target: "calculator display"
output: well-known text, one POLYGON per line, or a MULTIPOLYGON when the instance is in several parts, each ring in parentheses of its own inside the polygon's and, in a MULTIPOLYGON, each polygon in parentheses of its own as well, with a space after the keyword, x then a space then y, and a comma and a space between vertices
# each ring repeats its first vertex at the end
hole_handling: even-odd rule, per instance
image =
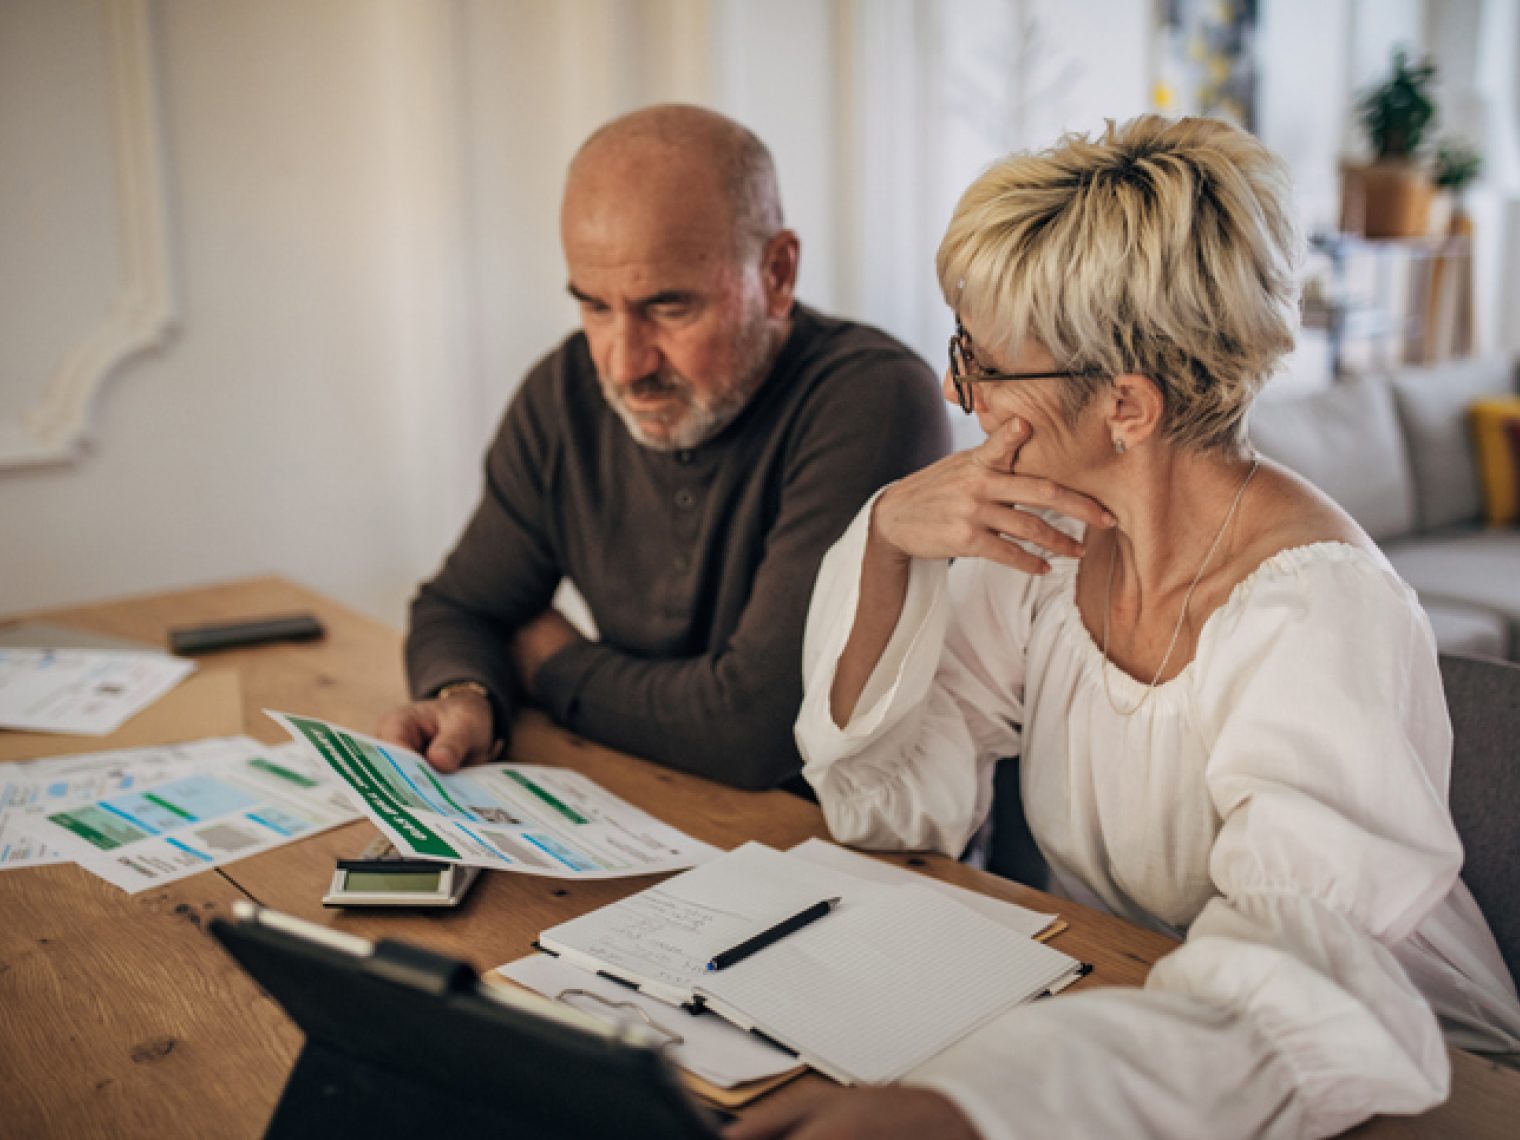
POLYGON ((442 878, 442 869, 350 870, 345 871, 344 890, 360 892, 400 892, 409 893, 433 891, 439 888, 442 878))
POLYGON ((399 853, 389 839, 382 836, 375 839, 354 859, 338 860, 329 889, 322 899, 324 905, 335 907, 450 907, 457 906, 480 873, 480 868, 420 860, 399 853))

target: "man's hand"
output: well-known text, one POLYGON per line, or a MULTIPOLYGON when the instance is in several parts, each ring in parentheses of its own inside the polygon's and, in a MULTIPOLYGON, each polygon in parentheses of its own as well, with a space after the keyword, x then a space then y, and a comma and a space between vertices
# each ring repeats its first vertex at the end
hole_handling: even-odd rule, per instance
POLYGON ((1112 517, 1096 500, 1047 479, 1012 473, 1015 460, 1031 434, 1027 422, 1016 416, 999 426, 980 446, 950 456, 899 481, 884 493, 873 508, 871 538, 883 554, 905 563, 912 558, 939 559, 967 556, 982 557, 1022 571, 1039 574, 1049 570, 1049 563, 1008 539, 1021 540, 1057 555, 1080 556, 1083 546, 1023 507, 1052 509, 1100 528, 1115 525, 1112 517))
POLYGON ((415 702, 389 712, 382 718, 377 733, 379 737, 423 754, 430 765, 442 772, 453 772, 465 764, 486 762, 494 757, 493 716, 490 702, 478 693, 465 690, 455 690, 445 697, 415 702))
POLYGON ((510 645, 510 654, 520 682, 536 700, 538 695, 536 682, 538 671, 546 661, 568 646, 585 640, 578 630, 559 612, 552 607, 518 629, 510 645))
POLYGON ((928 1136, 940 1140, 977 1140, 978 1134, 953 1102, 934 1090, 894 1086, 871 1088, 846 1088, 831 1086, 799 1090, 751 1112, 723 1131, 725 1140, 917 1140, 928 1136))

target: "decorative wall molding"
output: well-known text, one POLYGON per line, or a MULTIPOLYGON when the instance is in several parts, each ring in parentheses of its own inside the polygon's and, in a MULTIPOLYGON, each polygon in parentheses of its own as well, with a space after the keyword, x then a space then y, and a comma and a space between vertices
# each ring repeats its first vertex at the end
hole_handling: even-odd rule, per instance
POLYGON ((0 417, 0 469, 76 460, 87 437, 94 399, 111 375, 132 356, 163 343, 175 327, 176 311, 167 235, 164 162, 148 0, 104 0, 111 60, 112 124, 116 179, 115 187, 123 279, 103 323, 89 331, 64 354, 58 367, 43 383, 34 403, 18 416, 0 417))

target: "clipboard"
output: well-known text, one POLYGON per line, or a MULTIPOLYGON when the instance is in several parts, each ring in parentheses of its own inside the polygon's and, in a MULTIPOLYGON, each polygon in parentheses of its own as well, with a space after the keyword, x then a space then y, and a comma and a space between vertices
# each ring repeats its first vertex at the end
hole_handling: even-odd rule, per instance
POLYGON ((233 906, 238 922, 214 918, 209 931, 305 1032, 306 1040, 266 1133, 277 1138, 362 1135, 371 1140, 445 1134, 510 1135, 519 1140, 615 1136, 639 1140, 719 1140, 717 1118, 688 1097, 659 1051, 659 1037, 628 1025, 612 1026, 545 1000, 483 985, 470 965, 398 941, 371 942, 240 901, 233 906))
POLYGON ((794 1079, 807 1069, 801 1060, 773 1074, 730 1084, 718 1084, 683 1064, 680 1046, 697 1043, 687 1039, 695 1030, 694 1019, 700 1017, 718 1018, 681 1007, 663 1006, 653 1013, 648 1012, 649 1001, 641 1004, 635 999, 619 1001, 577 986, 535 987, 505 973, 518 961, 486 973, 482 980, 486 985, 530 993, 584 1010, 600 1020, 637 1018, 647 1023, 673 1047, 665 1054, 688 1091, 708 1103, 726 1110, 742 1107, 794 1079))

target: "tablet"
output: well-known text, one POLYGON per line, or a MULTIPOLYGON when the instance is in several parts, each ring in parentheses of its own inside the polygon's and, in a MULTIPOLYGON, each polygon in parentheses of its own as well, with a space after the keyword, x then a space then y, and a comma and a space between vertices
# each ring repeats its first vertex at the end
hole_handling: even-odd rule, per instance
POLYGON ((233 906, 238 921, 212 920, 210 932, 306 1033, 306 1041, 271 1120, 267 1135, 278 1137, 418 1137, 466 1127, 481 1135, 510 1135, 515 1138, 608 1137, 717 1140, 717 1119, 690 1098, 658 1051, 664 1038, 640 1024, 609 1025, 577 1010, 481 983, 470 965, 398 941, 371 942, 240 901, 233 906))

